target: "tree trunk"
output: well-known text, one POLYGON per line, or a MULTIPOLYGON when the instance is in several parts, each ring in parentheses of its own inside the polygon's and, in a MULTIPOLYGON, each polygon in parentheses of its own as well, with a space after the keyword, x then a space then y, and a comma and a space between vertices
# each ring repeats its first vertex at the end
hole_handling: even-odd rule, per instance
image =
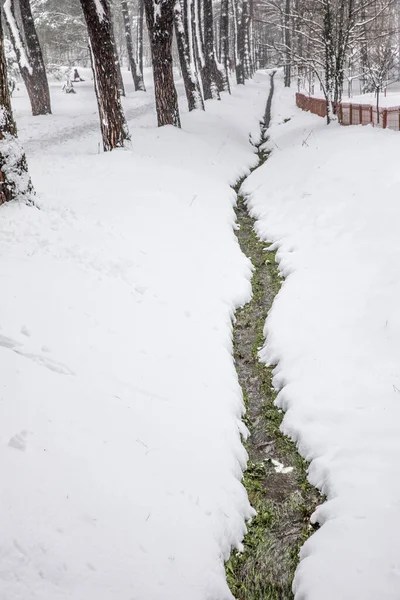
POLYGON ((137 57, 138 73, 142 77, 143 83, 143 89, 145 90, 144 78, 143 71, 143 33, 144 11, 144 7, 143 0, 139 0, 138 11, 137 36, 137 57))
POLYGON ((175 31, 181 68, 189 110, 198 109, 204 110, 204 104, 194 63, 193 48, 191 32, 191 0, 187 0, 186 20, 188 27, 185 27, 182 12, 182 6, 180 0, 176 0, 174 14, 175 31), (185 31, 188 31, 188 39, 186 36, 185 31))
POLYGON ((242 12, 241 25, 243 40, 243 55, 241 60, 243 64, 244 74, 245 79, 249 79, 251 76, 250 49, 249 32, 250 17, 249 14, 249 4, 248 0, 242 0, 242 12))
POLYGON ((255 66, 256 62, 255 51, 254 28, 254 0, 249 0, 249 20, 248 31, 249 53, 249 67, 250 77, 254 76, 255 70, 255 66))
POLYGON ((127 51, 128 58, 135 89, 135 91, 145 91, 145 88, 143 80, 142 74, 138 71, 135 59, 131 32, 131 28, 129 12, 127 0, 121 0, 121 7, 124 26, 127 51))
POLYGON ((201 82, 204 99, 208 99, 212 97, 210 85, 210 81, 205 76, 204 67, 205 69, 205 64, 204 47, 201 28, 200 5, 200 0, 193 0, 192 28, 194 40, 194 48, 198 66, 201 77, 201 82))
POLYGON ((204 56, 205 62, 203 72, 204 70, 204 79, 206 82, 206 88, 204 91, 205 100, 210 98, 220 100, 218 81, 217 65, 215 60, 214 47, 213 17, 212 0, 203 0, 204 30, 204 56))
POLYGON ((327 124, 329 125, 331 121, 332 95, 334 87, 334 75, 335 71, 334 66, 333 32, 333 27, 331 9, 330 0, 324 0, 324 27, 323 34, 324 32, 325 55, 325 87, 326 109, 326 114, 327 124))
POLYGON ((2 25, 2 15, 0 11, 0 124, 0 205, 11 200, 20 200, 28 204, 33 204, 34 200, 34 190, 29 176, 26 159, 25 155, 17 137, 17 130, 13 117, 10 97, 7 76, 7 69, 4 48, 4 39, 2 25))
POLYGON ((242 17, 243 8, 238 5, 237 0, 233 0, 232 4, 234 8, 234 17, 236 24, 237 50, 236 48, 236 62, 235 67, 237 84, 245 84, 245 72, 244 68, 245 58, 245 33, 244 20, 242 17))
POLYGON ((81 0, 82 7, 88 30, 93 64, 94 82, 97 99, 104 150, 109 151, 117 147, 122 147, 125 141, 129 139, 129 134, 119 96, 118 76, 115 62, 110 11, 107 0, 81 0))
POLYGON ((173 74, 172 46, 174 15, 174 8, 175 0, 145 0, 144 4, 146 13, 146 18, 152 55, 153 73, 155 91, 156 107, 158 122, 158 126, 171 125, 180 127, 180 121, 177 95, 174 83, 173 74))
POLYGON ((284 36, 285 42, 285 55, 284 78, 284 87, 290 87, 291 83, 291 42, 290 19, 290 0, 285 0, 284 30, 285 34, 284 36))
POLYGON ((118 87, 119 94, 122 96, 125 96, 125 90, 121 68, 121 64, 118 56, 117 47, 115 39, 113 14, 114 16, 114 0, 107 0, 109 4, 110 15, 111 29, 111 38, 113 46, 114 60, 117 73, 118 87))
POLYGON ((228 91, 230 94, 229 77, 229 67, 228 63, 229 59, 229 0, 221 0, 220 30, 220 34, 221 62, 224 74, 224 91, 228 91))
POLYGON ((37 35, 30 6, 30 0, 7 0, 4 4, 4 10, 12 42, 19 66, 21 74, 28 92, 33 116, 51 114, 51 106, 49 88, 41 49, 37 35), (18 23, 16 16, 18 13, 21 18, 21 24, 18 23))

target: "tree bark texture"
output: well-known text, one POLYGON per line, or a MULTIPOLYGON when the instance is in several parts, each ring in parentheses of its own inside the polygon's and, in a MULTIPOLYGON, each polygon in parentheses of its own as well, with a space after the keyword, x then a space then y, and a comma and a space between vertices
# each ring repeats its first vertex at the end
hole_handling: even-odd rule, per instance
POLYGON ((143 80, 143 89, 145 90, 143 71, 143 36, 144 14, 144 0, 139 0, 138 9, 138 14, 137 37, 137 60, 138 70, 143 80))
POLYGON ((325 59, 325 87, 326 109, 326 113, 327 124, 329 125, 331 121, 331 117, 332 95, 334 87, 334 77, 335 71, 334 64, 335 62, 333 40, 333 29, 332 14, 330 0, 324 0, 324 25, 325 59))
POLYGON ((204 110, 204 103, 201 92, 197 73, 194 61, 191 31, 191 0, 183 0, 186 4, 186 10, 184 11, 180 0, 176 0, 174 14, 175 33, 177 42, 180 63, 189 110, 200 109, 204 110))
POLYGON ((285 54, 284 79, 284 87, 290 87, 291 81, 291 42, 290 19, 290 0, 285 0, 284 28, 285 54))
POLYGON ((180 127, 180 121, 177 95, 174 83, 173 74, 172 46, 174 17, 174 10, 175 0, 145 0, 144 4, 152 56, 153 72, 157 117, 159 126, 170 125, 180 127))
POLYGON ((203 69, 203 79, 206 83, 204 91, 204 99, 211 99, 209 98, 220 100, 218 80, 220 75, 217 71, 217 67, 215 58, 214 45, 213 14, 212 0, 203 0, 204 34, 204 57, 205 63, 203 69))
POLYGON ((116 67, 118 84, 118 91, 121 96, 125 96, 125 90, 121 68, 121 65, 117 49, 117 46, 115 38, 114 25, 114 19, 113 21, 114 13, 114 0, 107 0, 109 4, 110 15, 111 27, 111 36, 113 47, 115 67, 116 67))
POLYGON ((92 56, 95 88, 97 99, 103 143, 104 150, 109 151, 115 148, 123 146, 125 141, 129 139, 128 129, 119 96, 118 76, 115 61, 110 10, 107 0, 80 0, 88 30, 92 56))
POLYGON ((30 0, 6 0, 4 6, 4 10, 12 42, 22 77, 26 86, 31 105, 32 112, 33 116, 51 114, 51 105, 49 89, 43 57, 38 37, 36 31, 30 5, 30 0), (17 15, 20 15, 20 20, 17 19, 17 15))
POLYGON ((220 30, 220 49, 221 63, 224 74, 224 91, 228 91, 230 94, 229 77, 229 9, 229 0, 221 0, 220 30))
POLYGON ((249 31, 250 21, 249 4, 248 0, 243 0, 242 2, 241 25, 243 40, 242 48, 243 47, 241 60, 243 64, 244 75, 245 79, 249 79, 251 76, 250 48, 250 44, 249 31))
POLYGON ((17 137, 17 130, 13 116, 12 111, 7 75, 7 68, 4 49, 4 38, 2 26, 2 16, 0 11, 0 205, 11 200, 21 200, 28 204, 32 204, 34 200, 34 192, 28 171, 26 158, 17 137))
POLYGON ((254 0, 249 0, 249 23, 248 30, 249 52, 249 65, 250 77, 254 76, 256 59, 255 58, 255 50, 254 27, 254 0))
POLYGON ((193 0, 192 30, 194 43, 193 45, 195 53, 196 62, 201 78, 201 85, 204 98, 208 99, 212 97, 209 82, 204 75, 205 60, 204 51, 203 35, 202 34, 200 10, 200 0, 193 0))
POLYGON ((243 8, 239 6, 237 0, 232 0, 232 4, 234 9, 234 17, 236 25, 235 30, 235 35, 237 40, 236 53, 236 61, 235 65, 236 77, 237 84, 245 84, 245 72, 244 68, 245 58, 245 39, 244 20, 242 16, 243 8))
POLYGON ((142 73, 138 71, 134 55, 134 51, 131 30, 131 25, 127 0, 121 0, 121 8, 123 20, 126 43, 127 51, 128 58, 131 72, 134 84, 135 91, 145 91, 145 88, 142 73))

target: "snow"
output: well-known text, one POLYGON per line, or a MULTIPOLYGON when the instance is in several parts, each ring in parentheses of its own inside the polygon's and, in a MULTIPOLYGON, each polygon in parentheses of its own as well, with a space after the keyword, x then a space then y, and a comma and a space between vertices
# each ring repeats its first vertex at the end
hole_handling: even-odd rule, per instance
POLYGON ((79 69, 86 81, 75 85, 77 95, 63 95, 60 83, 51 85, 53 115, 30 117, 28 100, 22 86, 13 99, 17 122, 37 194, 37 208, 11 202, 0 209, 0 397, 1 541, 0 597, 9 600, 116 600, 231 599, 222 565, 232 546, 239 547, 245 530, 245 522, 253 513, 240 480, 247 456, 241 442, 243 403, 232 356, 231 324, 235 308, 250 298, 251 265, 240 251, 233 229, 235 196, 229 185, 256 161, 247 135, 257 133, 268 90, 268 76, 261 74, 219 102, 207 102, 207 112, 186 113, 180 85, 183 130, 171 127, 157 128, 152 91, 134 93, 129 73, 125 73, 128 96, 124 101, 132 138, 131 147, 99 154, 100 133, 90 73, 79 69))
MULTIPOLYGON (((396 84, 388 88, 387 87, 386 95, 381 91, 379 95, 379 107, 400 107, 400 97, 399 84, 396 84)), ((343 96, 343 103, 349 102, 357 104, 365 104, 369 105, 376 106, 376 93, 366 93, 368 94, 355 95, 350 98, 343 96)))
POLYGON ((100 23, 102 22, 105 16, 105 11, 102 2, 102 0, 94 0, 94 3, 95 7, 98 17, 100 23))
POLYGON ((312 516, 321 526, 303 546, 294 584, 295 600, 398 600, 400 587, 400 482, 397 475, 400 452, 400 376, 399 359, 400 337, 400 211, 399 196, 400 174, 393 161, 398 153, 399 133, 371 128, 341 127, 336 123, 326 126, 324 120, 295 108, 293 90, 285 90, 279 80, 273 104, 273 120, 268 144, 273 152, 266 164, 251 175, 244 186, 259 235, 276 248, 280 271, 285 279, 265 325, 266 343, 259 356, 264 361, 275 366, 274 383, 279 392, 276 404, 284 410, 283 431, 295 440, 302 455, 310 462, 309 479, 327 498, 312 516))
MULTIPOLYGON (((386 96, 383 90, 379 95, 379 107, 385 108, 394 107, 400 107, 400 83, 396 82, 386 88, 386 96)), ((374 92, 361 94, 354 93, 361 84, 357 83, 354 87, 354 90, 350 98, 348 95, 346 82, 345 81, 344 92, 342 98, 342 102, 345 103, 362 104, 376 106, 376 95, 374 92)), ((308 89, 302 88, 300 91, 306 95, 309 95, 318 98, 324 98, 324 94, 318 82, 315 82, 314 93, 310 94, 308 89)))
POLYGON ((12 5, 12 0, 5 0, 3 7, 6 16, 8 27, 10 28, 13 39, 18 52, 19 52, 19 63, 22 68, 26 68, 29 74, 32 75, 33 71, 29 60, 25 50, 25 47, 21 39, 21 36, 19 28, 14 17, 12 5))

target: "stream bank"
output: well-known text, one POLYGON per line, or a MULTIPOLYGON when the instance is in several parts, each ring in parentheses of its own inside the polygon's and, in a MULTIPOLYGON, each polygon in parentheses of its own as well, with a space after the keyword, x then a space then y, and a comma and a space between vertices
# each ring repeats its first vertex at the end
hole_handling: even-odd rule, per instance
MULTIPOLYGON (((245 421, 250 433, 245 445, 249 456, 248 466, 243 479, 250 501, 257 514, 248 525, 248 532, 244 540, 244 552, 234 551, 226 564, 227 583, 237 600, 289 600, 294 597, 291 590, 294 573, 298 563, 299 548, 315 529, 310 524, 310 516, 321 501, 321 495, 307 482, 307 465, 297 451, 295 444, 279 430, 284 413, 274 405, 276 393, 272 385, 273 367, 268 367, 259 361, 258 352, 264 343, 264 323, 281 284, 274 253, 255 235, 254 227, 255 221, 248 212, 245 198, 241 193, 241 186, 247 177, 243 177, 235 186, 237 197, 236 215, 239 227, 236 233, 242 251, 253 263, 252 289, 253 293, 251 301, 237 311, 233 334, 234 340, 234 359, 246 407, 245 421)), ((254 146, 258 156, 257 169, 268 160, 269 152, 264 149, 271 116, 271 109, 274 90, 274 74, 271 74, 271 84, 259 142, 254 146)))

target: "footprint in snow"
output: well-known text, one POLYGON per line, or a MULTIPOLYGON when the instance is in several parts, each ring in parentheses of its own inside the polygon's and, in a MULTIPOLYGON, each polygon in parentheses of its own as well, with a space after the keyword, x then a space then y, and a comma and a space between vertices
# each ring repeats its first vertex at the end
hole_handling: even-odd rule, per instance
POLYGON ((25 451, 27 447, 27 444, 28 432, 24 430, 19 433, 18 433, 11 437, 8 443, 8 446, 16 449, 21 451, 25 451))
MULTIPOLYGON (((22 356, 31 360, 37 364, 45 367, 54 372, 69 375, 74 375, 74 372, 67 366, 62 363, 52 359, 49 357, 25 351, 22 344, 16 340, 0 334, 0 347, 8 349, 22 356)), ((42 347, 43 352, 47 352, 50 350, 46 347, 42 347)), ((25 335, 29 335, 26 332, 25 335)))

